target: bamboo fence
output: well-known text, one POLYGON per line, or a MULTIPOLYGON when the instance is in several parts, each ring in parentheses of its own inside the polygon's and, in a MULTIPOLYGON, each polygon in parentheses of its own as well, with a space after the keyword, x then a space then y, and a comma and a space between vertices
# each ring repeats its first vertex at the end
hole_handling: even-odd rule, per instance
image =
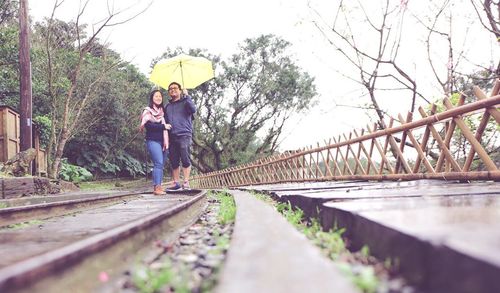
POLYGON ((428 112, 421 107, 417 110, 422 118, 414 120, 411 112, 405 117, 398 115, 397 119, 391 118, 386 129, 380 129, 376 124, 360 131, 354 130, 347 135, 343 135, 326 141, 324 146, 311 146, 298 150, 281 153, 246 164, 196 176, 191 179, 191 186, 198 188, 217 188, 292 182, 347 180, 406 180, 429 179, 456 180, 489 180, 500 181, 498 145, 500 118, 500 113, 497 108, 500 103, 500 80, 497 80, 489 97, 477 87, 474 87, 475 102, 465 104, 466 96, 461 95, 456 106, 447 98, 443 99, 444 111, 437 113, 437 104, 432 104, 428 112))

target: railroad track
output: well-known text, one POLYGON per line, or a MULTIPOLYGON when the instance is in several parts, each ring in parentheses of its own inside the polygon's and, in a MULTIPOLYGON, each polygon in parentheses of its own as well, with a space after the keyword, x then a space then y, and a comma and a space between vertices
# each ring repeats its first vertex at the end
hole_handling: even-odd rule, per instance
POLYGON ((0 229, 0 292, 56 292, 79 291, 86 292, 94 290, 101 285, 99 281, 100 274, 105 272, 106 276, 112 278, 114 274, 121 274, 120 268, 125 267, 136 261, 140 254, 154 248, 155 240, 173 237, 184 227, 194 223, 202 212, 206 204, 205 191, 193 190, 187 193, 163 196, 154 196, 137 192, 122 193, 111 196, 89 196, 73 200, 67 200, 34 204, 30 206, 6 208, 0 216, 4 227, 0 229), (5 227, 7 221, 15 222, 28 218, 32 220, 30 225, 20 228, 13 225, 5 227))
POLYGON ((5 226, 35 219, 44 219, 56 216, 77 212, 94 208, 131 200, 139 198, 145 191, 118 191, 83 193, 78 193, 66 195, 33 197, 10 200, 6 200, 0 201, 6 207, 0 210, 0 226, 5 226))

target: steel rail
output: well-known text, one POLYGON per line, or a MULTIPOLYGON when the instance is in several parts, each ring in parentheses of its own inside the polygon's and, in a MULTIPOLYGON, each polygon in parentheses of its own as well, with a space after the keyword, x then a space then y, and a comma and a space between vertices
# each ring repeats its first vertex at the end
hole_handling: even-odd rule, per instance
POLYGON ((120 192, 120 194, 110 195, 98 195, 89 197, 51 202, 11 207, 0 209, 0 226, 5 226, 34 219, 43 219, 67 214, 111 204, 121 201, 125 201, 136 198, 145 192, 134 191, 136 192, 120 192))
MULTIPOLYGON (((113 258, 109 262, 114 264, 122 262, 125 254, 135 255, 143 247, 146 240, 152 241, 159 235, 168 232, 176 231, 187 224, 193 224, 193 219, 198 217, 206 198, 206 192, 198 190, 195 196, 168 209, 159 211, 142 218, 127 222, 117 227, 75 242, 65 246, 30 258, 0 269, 0 292, 11 292, 21 290, 35 292, 62 292, 59 290, 69 290, 69 288, 53 288, 53 286, 67 286, 67 284, 58 284, 51 276, 57 280, 66 279, 79 279, 75 275, 77 265, 83 263, 90 264, 95 271, 95 262, 102 263, 104 259, 113 258), (185 212, 189 214, 187 220, 178 219, 185 212), (123 242, 131 240, 134 244, 127 244, 123 242), (66 278, 62 278, 60 274, 69 274, 66 278), (92 260, 93 256, 98 260, 92 260)), ((91 289, 87 286, 95 286, 94 275, 92 280, 86 279, 82 284, 72 284, 72 286, 78 285, 79 290, 91 289)), ((81 268, 79 274, 86 274, 89 269, 81 268)))

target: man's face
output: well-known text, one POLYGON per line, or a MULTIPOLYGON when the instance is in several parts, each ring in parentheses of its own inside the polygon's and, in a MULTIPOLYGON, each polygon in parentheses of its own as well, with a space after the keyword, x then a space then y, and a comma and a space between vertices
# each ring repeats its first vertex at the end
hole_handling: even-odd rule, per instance
POLYGON ((177 84, 173 84, 169 86, 168 91, 168 92, 172 99, 176 100, 177 99, 180 97, 180 89, 177 84))

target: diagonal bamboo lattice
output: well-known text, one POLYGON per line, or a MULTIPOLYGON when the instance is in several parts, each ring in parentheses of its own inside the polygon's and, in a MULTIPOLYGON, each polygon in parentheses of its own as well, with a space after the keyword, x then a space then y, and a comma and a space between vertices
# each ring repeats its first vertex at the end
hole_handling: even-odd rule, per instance
POLYGON ((397 120, 391 117, 387 129, 378 129, 376 124, 360 131, 353 130, 349 135, 345 135, 325 141, 325 146, 309 147, 299 150, 286 152, 258 160, 251 163, 193 177, 191 181, 194 188, 210 188, 233 187, 249 185, 294 182, 342 180, 405 180, 428 179, 459 180, 489 180, 500 181, 498 142, 499 137, 500 113, 497 108, 500 103, 500 80, 497 80, 489 98, 478 87, 474 87, 475 102, 465 104, 465 95, 461 95, 455 107, 447 97, 443 101, 444 111, 438 113, 436 104, 431 105, 430 114, 420 107, 419 112, 422 118, 414 121, 411 112, 405 118, 400 114, 397 120), (489 137, 487 142, 483 141, 487 132, 489 137))

